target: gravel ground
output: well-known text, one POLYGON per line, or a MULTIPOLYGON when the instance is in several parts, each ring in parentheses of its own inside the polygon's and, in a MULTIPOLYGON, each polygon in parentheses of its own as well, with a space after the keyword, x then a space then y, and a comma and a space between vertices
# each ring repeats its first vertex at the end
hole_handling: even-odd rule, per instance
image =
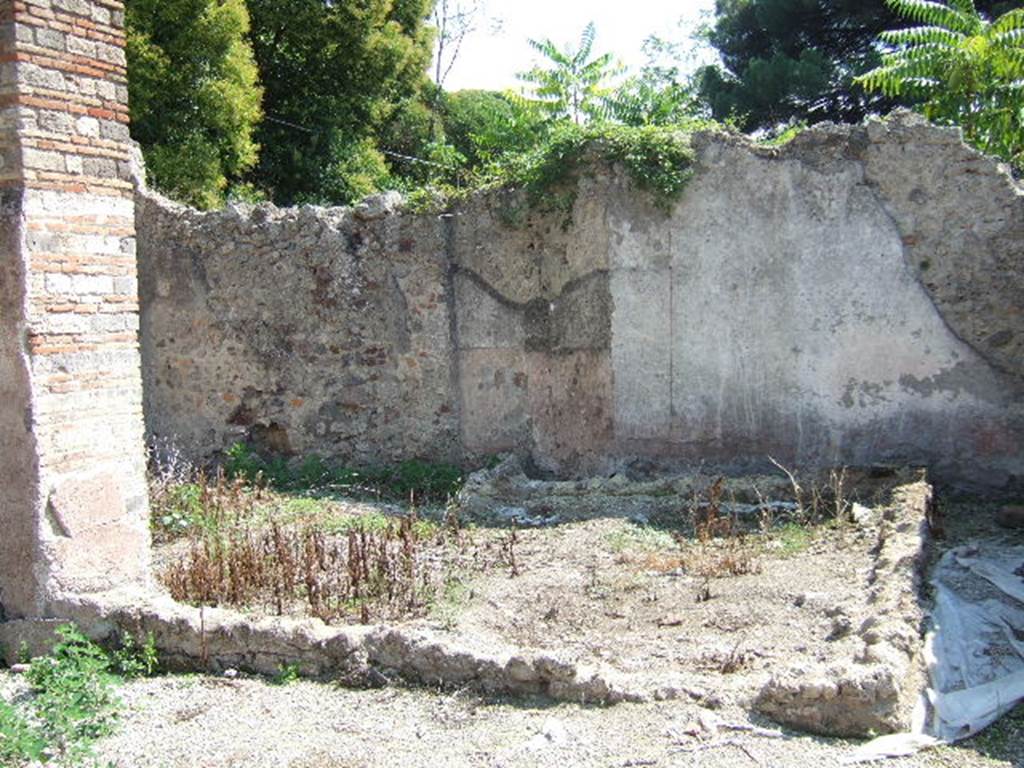
MULTIPOLYGON (((753 766, 816 768, 836 765, 856 747, 854 742, 786 733, 779 739, 721 728, 716 738, 698 725, 702 716, 731 726, 751 723, 742 710, 727 708, 711 713, 690 703, 626 704, 608 708, 555 705, 537 700, 488 701, 466 694, 395 687, 364 692, 304 681, 279 686, 260 679, 230 679, 191 675, 161 677, 128 683, 119 691, 124 705, 118 732, 98 744, 98 765, 120 768, 406 768, 490 766, 624 767, 628 766, 734 768, 753 766)), ((967 743, 885 763, 893 768, 979 768, 1024 766, 1024 710, 1023 706, 988 732, 967 743)), ((22 679, 0 671, 0 693, 8 698, 24 690, 22 679)), ((773 724, 759 721, 756 725, 774 730, 773 724)))
MULTIPOLYGON (((99 744, 100 766, 109 763, 120 768, 219 768, 236 767, 336 768, 468 766, 706 766, 710 768, 733 766, 833 766, 853 749, 853 742, 787 734, 782 739, 722 730, 717 742, 688 735, 702 711, 694 704, 674 702, 601 708, 550 704, 540 701, 484 701, 471 695, 399 688, 358 691, 304 681, 278 687, 260 679, 228 679, 199 676, 169 676, 129 683, 120 691, 126 710, 117 733, 99 744)), ((973 768, 1024 765, 1024 707, 993 731, 968 743, 886 763, 893 768, 933 766, 973 768)), ((722 709, 711 715, 729 725, 750 722, 741 710, 722 709)), ((11 685, 0 673, 0 688, 11 685)))

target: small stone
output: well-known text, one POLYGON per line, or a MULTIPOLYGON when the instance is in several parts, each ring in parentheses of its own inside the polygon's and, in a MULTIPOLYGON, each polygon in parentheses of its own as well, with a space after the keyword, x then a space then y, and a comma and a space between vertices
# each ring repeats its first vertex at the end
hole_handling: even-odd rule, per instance
POLYGON ((563 721, 556 718, 548 718, 545 722, 542 729, 542 733, 547 740, 552 744, 558 746, 566 744, 570 737, 563 721))
POLYGON ((1005 528, 1024 528, 1024 505, 1006 505, 996 515, 996 522, 1001 526, 1005 528))
POLYGON ((382 194, 372 196, 367 198, 354 208, 354 214, 357 218, 367 221, 381 218, 394 212, 402 206, 403 200, 401 193, 390 191, 382 194))
POLYGON ((852 623, 849 617, 841 615, 836 617, 833 621, 831 631, 825 640, 830 642, 838 640, 850 634, 852 630, 852 623))
POLYGON ((239 671, 234 668, 227 668, 222 673, 223 677, 230 679, 236 679, 239 675, 239 671))
POLYGON ((719 727, 719 721, 718 717, 708 710, 704 709, 698 713, 698 719, 701 729, 707 737, 712 739, 718 737, 719 727))
POLYGON ((535 681, 538 676, 532 664, 527 661, 524 658, 517 656, 510 658, 506 665, 506 672, 511 681, 518 683, 526 683, 535 681))
POLYGON ((11 665, 10 670, 13 674, 24 674, 28 672, 30 668, 30 664, 21 663, 11 665))
POLYGON ((874 513, 871 509, 858 503, 854 503, 851 510, 851 517, 854 523, 861 527, 870 526, 874 521, 874 513))

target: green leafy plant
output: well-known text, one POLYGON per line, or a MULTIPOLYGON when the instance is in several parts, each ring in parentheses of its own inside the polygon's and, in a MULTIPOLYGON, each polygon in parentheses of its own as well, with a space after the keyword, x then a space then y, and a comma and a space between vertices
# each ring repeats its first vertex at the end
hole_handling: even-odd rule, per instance
POLYGON ((124 634, 121 639, 121 647, 111 652, 110 657, 112 670, 121 677, 127 679, 152 676, 157 672, 159 663, 158 655, 153 634, 149 632, 141 643, 130 634, 124 634))
POLYGON ((547 68, 539 66, 519 75, 520 79, 534 86, 534 104, 554 118, 568 117, 577 126, 589 118, 601 117, 604 113, 603 101, 612 92, 607 83, 616 72, 610 53, 591 57, 596 34, 594 24, 590 23, 584 28, 578 47, 561 50, 549 39, 541 41, 530 39, 528 43, 548 60, 547 68))
POLYGON ((285 686, 297 682, 300 678, 300 665, 297 663, 283 663, 279 665, 278 671, 271 680, 272 685, 285 686))
POLYGON ((185 533, 201 519, 203 511, 202 506, 202 488, 198 483, 189 482, 180 484, 167 486, 159 496, 154 499, 152 520, 153 532, 167 538, 172 538, 185 533))
POLYGON ((238 477, 249 482, 257 482, 261 479, 262 473, 265 468, 265 463, 250 446, 239 441, 228 448, 225 457, 225 469, 229 476, 238 477))
POLYGON ((32 660, 26 677, 33 690, 33 696, 22 704, 15 705, 0 699, 0 766, 16 766, 35 762, 52 763, 70 768, 83 765, 92 755, 92 743, 113 731, 120 705, 113 688, 121 677, 135 677, 154 674, 157 667, 156 649, 152 635, 140 644, 129 635, 123 635, 120 648, 109 652, 91 641, 72 625, 62 625, 55 630, 59 640, 49 655, 32 660))
MULTIPOLYGON (((692 175, 693 152, 690 142, 690 130, 679 127, 642 126, 636 127, 608 124, 601 124, 585 127, 563 122, 555 127, 546 141, 534 151, 511 159, 499 172, 495 180, 497 186, 520 186, 526 189, 530 202, 542 209, 570 211, 575 200, 576 182, 590 160, 622 163, 637 186, 652 193, 656 202, 667 209, 679 196, 692 175)), ((710 127, 711 123, 693 123, 691 129, 710 127)))
POLYGON ((23 728, 17 728, 20 745, 32 748, 40 742, 45 743, 47 752, 61 765, 78 766, 92 753, 91 746, 95 740, 112 732, 116 721, 119 702, 114 693, 116 678, 111 672, 111 661, 107 653, 71 625, 64 625, 55 630, 60 639, 50 655, 33 660, 26 676, 35 693, 31 702, 34 736, 23 728))
POLYGON ((855 80, 870 91, 880 91, 889 96, 910 97, 920 102, 920 109, 930 120, 961 126, 966 139, 981 150, 1001 157, 1020 167, 1024 161, 1024 9, 1011 10, 990 23, 977 10, 973 0, 949 0, 948 4, 926 0, 886 0, 889 8, 921 26, 882 32, 879 40, 891 49, 883 55, 882 65, 855 80))
POLYGON ((39 732, 20 711, 0 698, 0 766, 14 766, 30 762, 43 760, 46 743, 39 732))

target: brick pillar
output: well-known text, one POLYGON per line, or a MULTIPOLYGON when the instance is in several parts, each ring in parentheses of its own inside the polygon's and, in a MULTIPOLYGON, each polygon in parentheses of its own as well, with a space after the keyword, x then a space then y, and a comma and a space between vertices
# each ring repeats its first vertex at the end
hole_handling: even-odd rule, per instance
POLYGON ((50 603, 61 596, 148 582, 148 540, 139 349, 133 190, 131 176, 122 3, 115 0, 0 0, 0 609, 0 618, 47 617, 50 603))

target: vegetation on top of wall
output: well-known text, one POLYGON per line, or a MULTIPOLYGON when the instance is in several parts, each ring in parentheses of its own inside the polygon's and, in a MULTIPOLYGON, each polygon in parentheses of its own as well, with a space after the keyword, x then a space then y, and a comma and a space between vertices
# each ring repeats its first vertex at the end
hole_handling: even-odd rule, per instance
POLYGON ((499 189, 520 189, 525 190, 529 204, 543 211, 570 212, 575 201, 579 178, 601 164, 621 164, 637 187, 651 194, 656 204, 666 211, 679 198, 693 174, 694 151, 691 144, 692 134, 698 130, 727 130, 726 126, 712 121, 695 120, 684 126, 632 126, 610 123, 581 125, 566 121, 554 126, 545 140, 529 151, 507 155, 486 168, 462 187, 441 184, 421 188, 406 194, 407 209, 418 212, 436 211, 477 191, 499 189))
POLYGON ((533 203, 558 209, 571 206, 575 183, 589 156, 599 161, 622 164, 638 187, 652 193, 658 204, 666 208, 679 197, 692 175, 693 152, 690 142, 690 134, 681 128, 654 126, 636 127, 612 124, 584 126, 566 122, 553 131, 551 137, 533 152, 511 158, 498 175, 498 179, 505 184, 524 187, 533 203))

